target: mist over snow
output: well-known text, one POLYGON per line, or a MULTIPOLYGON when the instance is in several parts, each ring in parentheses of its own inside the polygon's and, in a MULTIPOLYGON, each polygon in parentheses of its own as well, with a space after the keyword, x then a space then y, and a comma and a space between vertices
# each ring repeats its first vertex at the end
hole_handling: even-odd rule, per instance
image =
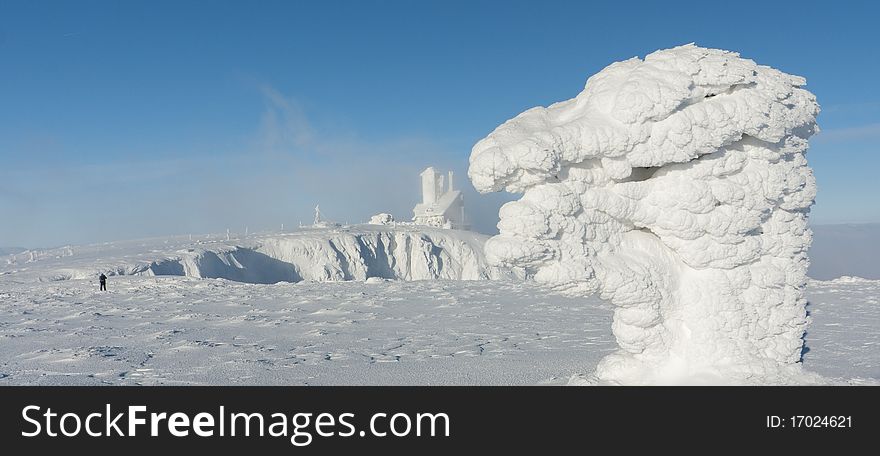
POLYGON ((855 276, 870 279, 880 279, 880 224, 837 224, 833 225, 812 225, 813 237, 813 242, 809 251, 810 261, 808 276, 815 279, 823 280, 834 279, 843 276, 855 276))

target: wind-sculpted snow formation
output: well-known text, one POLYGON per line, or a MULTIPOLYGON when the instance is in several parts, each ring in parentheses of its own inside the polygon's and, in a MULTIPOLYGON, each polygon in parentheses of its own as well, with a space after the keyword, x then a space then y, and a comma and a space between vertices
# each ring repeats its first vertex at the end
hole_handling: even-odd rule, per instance
POLYGON ((610 65, 587 81, 584 91, 570 100, 528 110, 503 124, 473 147, 468 175, 480 192, 507 190, 524 196, 501 207, 499 233, 484 246, 488 262, 498 265, 523 267, 537 280, 581 295, 596 293, 616 305, 612 329, 621 350, 603 359, 595 374, 581 380, 614 383, 737 383, 817 381, 799 367, 807 318, 803 293, 811 233, 806 220, 816 192, 815 180, 805 158, 809 137, 818 130, 815 119, 819 111, 814 95, 802 88, 806 80, 739 57, 737 53, 686 45, 610 65))

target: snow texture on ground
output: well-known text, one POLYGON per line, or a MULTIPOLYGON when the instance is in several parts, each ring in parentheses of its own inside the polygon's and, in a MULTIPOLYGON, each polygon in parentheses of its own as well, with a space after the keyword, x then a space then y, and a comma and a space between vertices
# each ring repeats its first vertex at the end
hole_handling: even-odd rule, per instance
POLYGON ((855 277, 843 277, 830 281, 811 280, 808 285, 807 294, 809 301, 808 308, 812 321, 805 335, 803 362, 808 369, 830 377, 854 378, 851 383, 870 383, 877 384, 880 379, 880 280, 871 280, 855 277))
POLYGON ((393 281, 314 283, 245 284, 219 279, 126 276, 110 279, 110 292, 100 293, 94 281, 78 280, 46 283, 2 284, 0 294, 0 384, 272 384, 527 384, 564 379, 571 373, 587 370, 614 347, 610 329, 611 308, 597 299, 585 307, 583 299, 548 295, 546 291, 525 283, 488 281, 393 281))
MULTIPOLYGON (((179 385, 322 385, 396 385, 501 385, 566 383, 571 375, 594 370, 600 359, 617 348, 611 333, 612 306, 598 299, 558 295, 530 281, 438 281, 306 282, 265 285, 183 277, 111 277, 108 292, 100 293, 94 280, 19 283, 0 279, 0 385, 42 384, 179 385)), ((880 305, 880 281, 841 279, 829 282, 810 281, 808 292, 813 322, 806 341, 805 366, 812 371, 853 384, 875 383, 880 377, 880 305)))

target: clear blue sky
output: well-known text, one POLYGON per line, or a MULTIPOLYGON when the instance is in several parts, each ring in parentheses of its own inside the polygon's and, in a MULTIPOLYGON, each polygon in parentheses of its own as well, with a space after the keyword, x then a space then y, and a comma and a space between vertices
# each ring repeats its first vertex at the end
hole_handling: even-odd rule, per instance
MULTIPOLYGON (((0 245, 34 247, 169 234, 268 229, 310 220, 310 210, 317 201, 328 215, 340 221, 359 221, 380 210, 406 217, 418 197, 416 171, 428 163, 456 169, 462 185, 471 146, 500 123, 527 108, 573 97, 581 90, 587 77, 613 62, 688 42, 738 51, 760 63, 806 77, 824 109, 819 121, 824 132, 814 140, 809 156, 821 188, 813 214, 814 223, 880 222, 878 180, 880 125, 880 50, 880 8, 873 2, 594 2, 382 1, 321 2, 117 1, 0 1, 0 245)), ((501 197, 467 194, 480 229, 491 229, 501 197)))

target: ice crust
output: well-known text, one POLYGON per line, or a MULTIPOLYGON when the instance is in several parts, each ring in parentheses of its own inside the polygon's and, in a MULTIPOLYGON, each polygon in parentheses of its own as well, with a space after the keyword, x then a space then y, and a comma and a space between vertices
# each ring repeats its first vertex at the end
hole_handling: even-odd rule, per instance
POLYGON ((815 121, 819 108, 814 95, 802 88, 806 80, 740 57, 737 53, 687 45, 612 64, 588 79, 584 90, 573 99, 528 110, 501 125, 473 147, 468 175, 481 193, 504 190, 524 195, 500 208, 499 233, 485 245, 486 261, 500 267, 522 267, 536 280, 576 294, 596 294, 616 305, 612 329, 621 350, 604 358, 588 381, 631 384, 660 383, 781 383, 817 381, 800 368, 804 332, 809 320, 803 293, 811 234, 806 221, 817 190, 805 157, 809 137, 818 131, 815 121))

